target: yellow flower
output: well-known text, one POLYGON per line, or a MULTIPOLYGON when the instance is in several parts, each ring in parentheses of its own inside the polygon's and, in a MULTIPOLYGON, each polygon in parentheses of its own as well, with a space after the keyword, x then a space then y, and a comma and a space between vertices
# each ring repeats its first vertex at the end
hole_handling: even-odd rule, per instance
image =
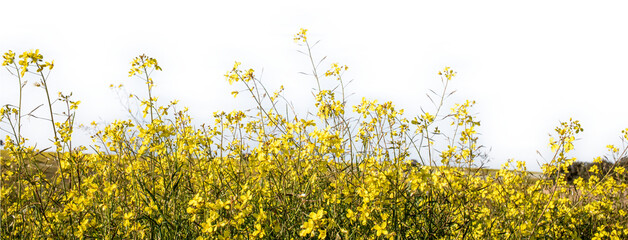
MULTIPOLYGON (((161 71, 162 69, 158 64, 157 60, 153 58, 151 58, 143 54, 133 59, 131 63, 132 67, 129 71, 129 77, 140 74, 146 73, 146 71, 152 68, 153 70, 157 70, 161 71)), ((150 81, 150 78, 145 80, 150 81)))
POLYGON ((315 227, 314 223, 310 218, 309 220, 302 224, 301 228, 303 229, 299 232, 299 235, 303 237, 304 237, 311 233, 312 233, 315 227))
POLYGON ((319 229, 318 232, 319 230, 319 234, 318 239, 325 239, 326 237, 326 229, 319 229))
POLYGON ((356 221, 356 216, 355 212, 350 209, 348 209, 347 212, 346 217, 350 219, 352 221, 356 221))
POLYGON ((296 42, 300 41, 305 42, 307 41, 307 37, 306 34, 308 30, 306 29, 301 28, 299 32, 296 35, 295 33, 294 41, 296 42))
POLYGON ((123 217, 124 217, 123 226, 125 227, 129 227, 131 223, 130 224, 130 220, 133 216, 133 213, 129 212, 130 213, 125 213, 123 217))
POLYGON ((15 53, 10 50, 8 52, 3 55, 4 60, 2 64, 2 66, 6 66, 10 64, 13 64, 14 62, 15 57, 15 53))
POLYGON ((262 238, 265 236, 265 233, 263 229, 262 228, 260 223, 256 223, 255 226, 255 231, 253 233, 253 237, 257 237, 262 238))
POLYGON ((613 145, 607 145, 606 148, 607 146, 608 150, 614 153, 616 153, 620 150, 618 148, 613 145))
POLYGON ((348 66, 344 65, 345 66, 339 66, 338 63, 333 63, 331 66, 331 68, 325 72, 325 76, 336 76, 339 81, 340 79, 340 72, 343 70, 348 70, 348 66))
POLYGON ((373 228, 376 232, 376 235, 379 236, 383 234, 384 235, 388 235, 388 230, 387 232, 386 227, 387 223, 385 222, 381 222, 383 223, 374 226, 373 228))

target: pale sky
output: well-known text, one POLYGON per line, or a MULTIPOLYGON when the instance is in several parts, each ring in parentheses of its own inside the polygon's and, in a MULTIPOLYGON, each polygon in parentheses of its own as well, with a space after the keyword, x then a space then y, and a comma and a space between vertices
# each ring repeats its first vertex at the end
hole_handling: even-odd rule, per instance
MULTIPOLYGON (((573 156, 586 162, 604 153, 606 144, 622 145, 619 138, 621 130, 628 127, 628 110, 626 106, 628 77, 623 71, 628 68, 627 6, 620 1, 535 1, 506 1, 385 1, 297 1, 98 1, 1 1, 2 19, 0 38, 0 49, 3 53, 9 50, 19 53, 38 47, 46 60, 55 60, 55 68, 50 76, 49 84, 52 92, 73 92, 74 98, 81 101, 77 123, 104 122, 127 118, 117 96, 107 86, 122 83, 130 90, 143 96, 145 88, 140 79, 127 77, 131 59, 143 53, 157 59, 164 70, 153 75, 161 103, 176 99, 189 108, 196 122, 207 122, 214 111, 246 108, 249 98, 240 96, 235 99, 229 94, 238 87, 228 85, 223 75, 239 60, 243 67, 255 68, 269 88, 275 89, 282 84, 286 87, 286 97, 296 105, 314 111, 311 88, 315 86, 314 79, 297 73, 311 71, 308 59, 296 51, 301 49, 291 38, 301 28, 307 28, 310 40, 322 40, 314 50, 315 57, 328 56, 323 69, 333 62, 349 65, 350 69, 342 78, 353 81, 348 91, 355 93, 351 100, 356 101, 363 97, 394 102, 397 107, 406 109, 408 118, 417 113, 419 105, 430 110, 430 102, 425 96, 429 89, 439 90, 438 71, 448 65, 459 73, 450 86, 458 91, 453 101, 477 100, 474 112, 482 123, 479 142, 492 150, 490 167, 498 167, 508 158, 527 161, 529 170, 538 169, 537 162, 545 162, 535 151, 549 158, 548 135, 560 121, 566 121, 571 117, 580 120, 585 131, 579 136, 573 156)), ((40 146, 50 146, 48 125, 37 119, 25 121, 25 135, 40 146)), ((0 105, 17 103, 17 80, 3 70, 0 74, 0 105)), ((25 91, 25 109, 44 103, 43 91, 29 84, 25 91)), ((78 130, 74 137, 78 143, 90 144, 87 134, 78 130)), ((44 107, 35 113, 47 114, 44 107)))

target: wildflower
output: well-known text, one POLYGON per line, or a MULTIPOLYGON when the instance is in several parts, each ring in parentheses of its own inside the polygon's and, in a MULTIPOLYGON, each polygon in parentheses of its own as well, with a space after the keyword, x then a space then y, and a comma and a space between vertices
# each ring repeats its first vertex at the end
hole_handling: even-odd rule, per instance
POLYGON ((131 224, 130 220, 133 216, 133 213, 131 212, 127 213, 125 213, 123 217, 124 218, 123 225, 123 226, 128 228, 131 224))
POLYGON ((306 34, 308 30, 306 29, 301 28, 299 32, 296 35, 295 33, 294 41, 296 42, 300 41, 305 42, 307 41, 307 37, 306 34))
POLYGON ((15 55, 15 53, 10 50, 8 52, 4 53, 3 57, 4 59, 2 66, 6 66, 14 63, 15 55))
POLYGON ((381 224, 378 224, 373 227, 373 228, 376 232, 376 235, 379 236, 383 234, 384 235, 388 235, 388 231, 386 229, 386 222, 382 222, 381 224))

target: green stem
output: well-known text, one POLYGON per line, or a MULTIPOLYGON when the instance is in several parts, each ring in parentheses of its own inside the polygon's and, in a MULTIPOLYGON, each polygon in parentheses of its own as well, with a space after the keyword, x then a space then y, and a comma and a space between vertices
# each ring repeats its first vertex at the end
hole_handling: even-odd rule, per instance
POLYGON ((149 98, 149 105, 151 120, 151 125, 154 119, 153 114, 153 106, 152 91, 152 81, 149 77, 146 67, 144 67, 144 71, 146 78, 147 85, 149 98))
POLYGON ((306 40, 305 42, 307 46, 308 52, 308 56, 312 65, 313 70, 313 74, 316 79, 318 87, 319 93, 321 90, 321 88, 319 79, 317 73, 316 67, 313 60, 311 50, 311 48, 308 42, 306 40))
MULTIPOLYGON (((59 140, 56 128, 53 111, 52 107, 52 103, 50 99, 49 90, 48 90, 46 77, 44 76, 42 71, 40 71, 41 81, 43 87, 46 93, 46 97, 49 109, 50 115, 50 119, 53 131, 54 137, 54 143, 55 147, 60 146, 59 140)), ((61 177, 61 179, 63 183, 64 191, 67 192, 67 187, 64 178, 65 178, 64 173, 64 171, 61 162, 61 157, 60 153, 57 148, 56 155, 57 162, 59 166, 59 170, 61 177)), ((38 68, 40 67, 38 63, 34 63, 36 64, 38 68)))
MULTIPOLYGON (((23 87, 20 74, 17 72, 18 81, 19 85, 19 94, 18 113, 18 119, 17 130, 18 128, 17 134, 17 138, 19 139, 16 139, 18 143, 18 147, 21 146, 21 123, 22 97, 22 93, 23 87)), ((16 64, 14 63, 16 70, 18 69, 16 64)))

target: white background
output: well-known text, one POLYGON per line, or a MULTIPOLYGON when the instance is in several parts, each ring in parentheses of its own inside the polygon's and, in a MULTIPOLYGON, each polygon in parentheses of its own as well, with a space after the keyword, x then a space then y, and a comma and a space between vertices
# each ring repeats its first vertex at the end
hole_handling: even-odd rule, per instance
MULTIPOLYGON (((315 86, 314 79, 297 73, 310 71, 308 59, 296 51, 301 48, 291 38, 301 28, 308 28, 309 40, 322 40, 313 51, 316 57, 329 56, 321 68, 325 69, 334 61, 351 67, 343 78, 353 81, 348 90, 356 94, 350 99, 355 102, 363 97, 394 102, 398 108, 405 108, 410 119, 420 105, 429 110, 428 89, 439 90, 438 71, 448 65, 459 73, 450 86, 459 91, 452 100, 459 102, 469 99, 478 101, 474 111, 482 121, 480 143, 492 149, 490 167, 498 167, 509 158, 526 161, 530 170, 538 169, 538 163, 546 162, 535 151, 549 159, 548 136, 559 123, 572 117, 581 121, 585 131, 576 143, 575 158, 586 161, 605 153, 606 144, 620 144, 620 131, 628 126, 627 89, 628 43, 626 6, 620 1, 523 1, 516 3, 501 1, 416 1, 410 2, 378 1, 287 1, 281 2, 247 1, 1 1, 0 50, 18 52, 38 48, 47 60, 56 60, 49 82, 52 92, 74 93, 73 97, 81 102, 77 122, 87 124, 92 121, 107 122, 127 117, 117 95, 107 86, 122 83, 131 91, 144 97, 145 87, 139 79, 127 77, 131 59, 143 53, 157 59, 164 70, 153 75, 161 104, 176 99, 189 108, 197 123, 209 121, 214 111, 249 107, 249 98, 242 95, 235 99, 230 94, 238 86, 229 86, 223 76, 233 65, 233 61, 241 61, 244 67, 254 68, 272 90, 284 84, 287 97, 298 107, 313 110, 311 88, 315 86)), ((39 147, 50 146, 48 124, 31 118, 25 122, 26 134, 39 147)), ((17 80, 3 69, 0 75, 0 104, 17 104, 17 80)), ((25 109, 44 103, 43 91, 29 84, 25 91, 25 109)), ((73 138, 81 144, 90 144, 88 133, 78 131, 73 138)), ((35 113, 46 115, 43 107, 35 113)))

